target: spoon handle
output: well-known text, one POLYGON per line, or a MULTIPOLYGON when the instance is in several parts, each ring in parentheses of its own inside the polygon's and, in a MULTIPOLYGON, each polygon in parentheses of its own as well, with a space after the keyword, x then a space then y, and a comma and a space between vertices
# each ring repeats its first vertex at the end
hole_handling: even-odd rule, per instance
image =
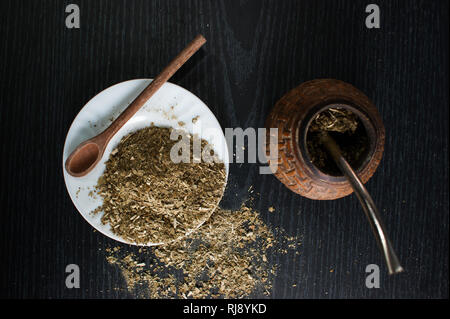
POLYGON ((113 135, 143 106, 164 83, 168 81, 175 72, 207 41, 202 35, 197 35, 192 42, 187 45, 161 72, 136 98, 103 133, 107 143, 113 135))
POLYGON ((388 236, 378 210, 372 198, 357 175, 342 155, 338 145, 336 143, 326 132, 322 132, 321 141, 334 160, 339 168, 349 181, 356 195, 359 200, 368 219, 375 236, 378 244, 382 251, 388 268, 389 274, 396 274, 402 272, 403 269, 393 248, 390 240, 388 236))

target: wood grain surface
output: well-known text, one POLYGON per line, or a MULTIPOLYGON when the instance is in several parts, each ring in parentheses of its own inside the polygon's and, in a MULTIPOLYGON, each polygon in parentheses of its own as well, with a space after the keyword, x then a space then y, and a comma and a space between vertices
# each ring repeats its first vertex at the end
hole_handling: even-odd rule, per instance
POLYGON ((381 29, 367 29, 365 7, 373 1, 334 0, 284 1, 173 0, 81 1, 10 1, 0 1, 0 134, 1 138, 0 231, 0 298, 134 298, 138 296, 114 288, 126 285, 117 269, 106 262, 104 248, 115 244, 111 240, 95 231, 77 212, 66 191, 62 171, 62 152, 66 134, 76 114, 89 99, 107 87, 129 79, 153 77, 199 32, 209 41, 171 80, 199 96, 211 109, 223 127, 262 127, 274 103, 287 91, 305 81, 317 78, 336 78, 350 83, 365 93, 379 109, 386 128, 385 157, 367 186, 379 208, 406 273, 389 278, 368 223, 354 195, 336 201, 315 201, 300 197, 283 186, 273 175, 258 175, 259 166, 252 164, 231 164, 229 185, 222 206, 235 207, 248 197, 248 187, 254 185, 254 206, 270 226, 283 228, 289 235, 302 237, 301 253, 269 258, 270 262, 281 266, 274 283, 271 298, 448 298, 449 207, 448 140, 449 132, 448 65, 448 1, 412 0, 375 1, 381 9, 381 29), (65 266, 72 263, 79 264, 81 272, 81 289, 65 288, 65 266), (81 29, 67 29, 65 7, 70 3, 78 3, 81 13, 81 29), (365 267, 369 264, 381 265, 380 289, 367 289, 365 267), (275 207, 276 213, 268 213, 268 206, 275 207))

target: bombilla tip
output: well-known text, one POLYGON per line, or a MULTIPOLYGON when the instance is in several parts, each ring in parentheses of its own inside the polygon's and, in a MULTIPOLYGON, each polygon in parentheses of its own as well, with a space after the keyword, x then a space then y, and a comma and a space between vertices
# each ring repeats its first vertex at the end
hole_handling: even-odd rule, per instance
POLYGON ((400 265, 399 265, 394 268, 390 268, 389 271, 389 275, 393 275, 402 273, 403 271, 404 273, 404 268, 400 265))

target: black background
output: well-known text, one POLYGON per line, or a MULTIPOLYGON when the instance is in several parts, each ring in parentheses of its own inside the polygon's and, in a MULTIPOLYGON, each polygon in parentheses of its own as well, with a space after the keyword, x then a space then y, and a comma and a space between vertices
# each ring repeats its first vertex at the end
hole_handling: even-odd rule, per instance
POLYGON ((120 273, 105 260, 104 249, 114 243, 91 228, 77 212, 66 191, 62 173, 62 152, 66 134, 76 114, 89 99, 110 85, 130 79, 153 77, 199 32, 209 40, 202 51, 170 80, 198 95, 211 109, 223 127, 263 127, 266 116, 277 100, 287 91, 305 81, 317 78, 335 78, 351 83, 367 94, 378 108, 384 121, 387 133, 384 158, 373 178, 366 185, 379 207, 406 273, 389 278, 365 216, 354 195, 335 201, 312 201, 294 194, 270 175, 258 175, 258 165, 232 165, 229 186, 222 204, 227 207, 237 206, 247 198, 250 185, 255 188, 255 206, 268 224, 303 238, 299 255, 291 254, 269 260, 281 266, 272 291, 272 298, 448 298, 449 204, 448 181, 448 30, 448 1, 375 1, 381 8, 381 29, 367 29, 365 7, 373 1, 334 0, 326 1, 211 1, 207 0, 189 1, 1 1, 0 8, 0 132, 1 136, 0 233, 0 297, 33 298, 124 298, 136 296, 113 288, 125 285, 120 273), (365 266, 374 263, 381 266, 381 289, 365 288, 365 266), (81 270, 81 289, 65 288, 65 265, 77 263, 81 270), (71 3, 79 4, 81 12, 81 29, 67 29, 65 7, 71 3), (276 207, 276 213, 268 213, 268 206, 276 207))

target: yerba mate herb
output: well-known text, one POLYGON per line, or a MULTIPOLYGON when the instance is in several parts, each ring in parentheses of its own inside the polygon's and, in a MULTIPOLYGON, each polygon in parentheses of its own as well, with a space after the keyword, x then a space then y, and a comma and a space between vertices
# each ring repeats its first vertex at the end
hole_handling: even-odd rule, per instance
MULTIPOLYGON (((123 138, 106 163, 105 171, 98 181, 96 190, 103 200, 103 205, 94 212, 104 211, 101 220, 103 224, 109 224, 113 233, 127 240, 138 244, 157 243, 166 243, 177 239, 196 229, 203 222, 208 219, 222 197, 226 176, 224 164, 215 162, 209 163, 202 161, 194 163, 192 159, 194 139, 199 139, 183 132, 184 136, 190 142, 190 158, 189 163, 174 163, 170 157, 170 152, 173 146, 179 142, 170 139, 171 129, 152 126, 127 135, 123 138)), ((205 140, 198 141, 202 149, 209 146, 205 140)))
POLYGON ((320 132, 325 131, 329 133, 332 138, 336 141, 340 148, 343 156, 353 168, 357 167, 364 155, 368 149, 368 137, 362 124, 356 115, 352 112, 343 108, 330 108, 317 115, 311 123, 307 133, 307 149, 313 164, 323 172, 330 175, 342 175, 342 174, 328 153, 323 147, 320 137, 320 132))
POLYGON ((259 213, 244 205, 237 211, 217 209, 208 221, 195 232, 183 239, 172 244, 156 247, 141 248, 137 251, 130 252, 128 248, 121 248, 107 249, 109 263, 118 267, 126 282, 127 291, 139 297, 156 298, 242 298, 271 295, 272 283, 278 269, 273 263, 279 256, 289 253, 295 256, 299 255, 299 238, 287 236, 283 230, 276 228, 272 231, 263 221, 259 213))
POLYGON ((247 296, 258 288, 264 293, 268 294, 275 269, 271 269, 266 256, 270 254, 273 249, 274 236, 267 226, 263 223, 256 212, 243 205, 239 211, 219 210, 214 213, 209 221, 187 240, 170 245, 156 248, 155 253, 156 257, 168 266, 183 270, 184 280, 179 283, 178 289, 179 295, 183 298, 204 298, 209 297, 242 298, 247 296))
POLYGON ((310 132, 327 131, 332 131, 341 133, 345 133, 349 131, 354 133, 358 125, 358 119, 356 115, 350 111, 346 109, 342 108, 330 108, 318 114, 311 124, 309 128, 310 132))

